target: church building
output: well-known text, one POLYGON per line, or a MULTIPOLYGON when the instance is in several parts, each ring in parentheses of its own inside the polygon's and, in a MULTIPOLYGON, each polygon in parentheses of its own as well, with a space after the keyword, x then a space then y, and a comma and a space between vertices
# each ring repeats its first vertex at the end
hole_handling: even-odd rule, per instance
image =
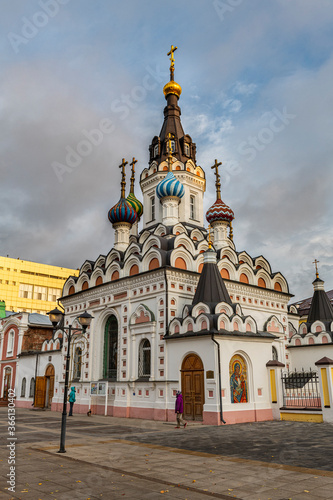
MULTIPOLYGON (((108 216, 114 231, 114 246, 107 255, 101 255, 94 261, 88 260, 83 263, 78 276, 71 276, 64 285, 61 301, 65 311, 65 326, 74 325, 77 317, 86 310, 94 317, 85 339, 79 336, 73 344, 73 365, 71 369, 71 384, 76 386, 77 400, 73 411, 82 413, 88 411, 115 416, 175 421, 175 393, 181 389, 184 400, 184 418, 210 424, 245 422, 273 419, 277 371, 288 363, 286 355, 289 292, 288 283, 280 272, 272 271, 270 263, 261 255, 253 257, 245 251, 238 251, 233 240, 232 222, 235 213, 226 203, 227 193, 221 194, 219 167, 221 163, 214 159, 206 168, 213 168, 216 178, 216 200, 205 215, 203 208, 206 180, 205 170, 197 164, 195 143, 183 129, 179 104, 182 88, 174 79, 174 48, 170 52, 170 81, 162 88, 166 101, 162 127, 149 146, 149 165, 140 172, 141 203, 134 193, 136 159, 121 162, 121 198, 110 210, 108 216), (130 189, 126 194, 126 176, 131 166, 130 189), (142 219, 142 230, 138 227, 142 219)), ((61 410, 64 390, 65 366, 63 361, 52 402, 52 409, 61 410)), ((66 341, 64 337, 62 353, 66 354, 66 341)))

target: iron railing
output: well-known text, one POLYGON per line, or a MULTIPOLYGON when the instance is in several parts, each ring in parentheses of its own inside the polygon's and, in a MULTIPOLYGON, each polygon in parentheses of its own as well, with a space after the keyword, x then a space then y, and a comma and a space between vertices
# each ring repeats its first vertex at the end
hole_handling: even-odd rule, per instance
POLYGON ((295 371, 293 372, 282 372, 281 376, 282 380, 283 406, 286 408, 294 407, 295 408, 310 409, 314 408, 321 409, 321 402, 319 380, 318 372, 310 370, 305 372, 304 369, 300 372, 295 371))

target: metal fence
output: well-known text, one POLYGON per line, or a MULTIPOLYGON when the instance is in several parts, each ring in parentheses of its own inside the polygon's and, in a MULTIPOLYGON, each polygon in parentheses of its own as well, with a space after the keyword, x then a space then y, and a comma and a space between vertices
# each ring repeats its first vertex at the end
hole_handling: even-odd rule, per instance
POLYGON ((291 407, 301 409, 321 409, 321 402, 319 380, 319 376, 317 372, 310 369, 310 371, 304 371, 304 369, 300 372, 282 372, 281 376, 282 380, 283 406, 287 408, 291 407))

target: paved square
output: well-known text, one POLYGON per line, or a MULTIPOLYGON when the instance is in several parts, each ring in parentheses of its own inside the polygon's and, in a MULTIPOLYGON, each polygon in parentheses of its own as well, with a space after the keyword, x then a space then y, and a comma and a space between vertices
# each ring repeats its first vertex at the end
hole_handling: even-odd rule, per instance
MULTIPOLYGON (((218 427, 211 427, 194 424, 186 429, 175 429, 174 424, 168 423, 97 416, 76 415, 67 421, 66 454, 58 454, 61 416, 47 411, 25 410, 17 410, 16 488, 13 494, 2 486, 1 499, 55 500, 120 499, 149 499, 166 498, 200 500, 211 498, 232 498, 248 500, 333 499, 333 425, 290 422, 266 422, 218 427)), ((6 408, 0 408, 2 453, 0 462, 2 485, 6 485, 9 466, 7 461, 6 408)))

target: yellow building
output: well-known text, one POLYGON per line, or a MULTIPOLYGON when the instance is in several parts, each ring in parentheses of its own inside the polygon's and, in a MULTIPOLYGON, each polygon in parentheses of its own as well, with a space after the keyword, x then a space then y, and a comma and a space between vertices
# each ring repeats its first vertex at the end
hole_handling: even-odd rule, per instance
POLYGON ((45 313, 57 306, 57 299, 61 296, 63 284, 70 275, 78 275, 79 271, 71 269, 59 267, 11 258, 0 256, 0 300, 5 301, 7 311, 20 311, 45 313))

